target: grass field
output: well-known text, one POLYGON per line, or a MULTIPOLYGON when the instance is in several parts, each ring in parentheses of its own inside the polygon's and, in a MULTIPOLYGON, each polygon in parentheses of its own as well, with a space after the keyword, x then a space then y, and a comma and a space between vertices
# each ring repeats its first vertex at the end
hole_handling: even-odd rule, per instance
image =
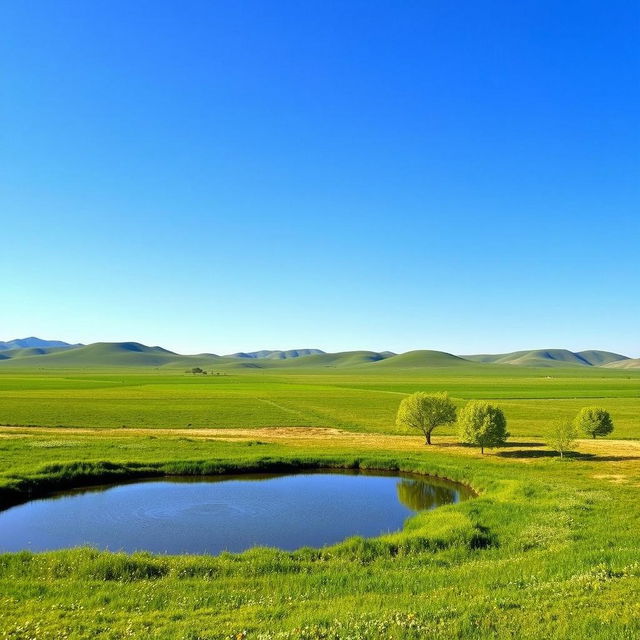
MULTIPOLYGON (((0 424, 17 425, 92 427, 236 428, 278 426, 325 426, 360 432, 399 433, 394 424, 398 404, 403 395, 418 390, 436 391, 447 390, 460 405, 470 398, 493 399, 503 407, 508 419, 510 432, 515 435, 544 437, 554 420, 573 417, 580 407, 597 402, 612 413, 616 427, 615 438, 640 438, 640 372, 599 369, 531 369, 486 366, 482 368, 384 369, 359 371, 317 369, 286 374, 279 370, 241 371, 215 376, 194 376, 164 371, 132 373, 128 370, 107 373, 93 372, 24 373, 0 371, 0 424)), ((455 431, 444 429, 440 433, 450 435, 455 431)))
POLYGON ((636 531, 640 515, 640 375, 625 371, 495 369, 352 372, 347 371, 243 372, 203 378, 163 372, 3 372, 0 376, 0 423, 11 426, 0 427, 0 502, 6 506, 53 489, 147 475, 220 473, 241 470, 287 470, 318 466, 387 468, 441 475, 472 485, 478 498, 415 516, 400 533, 369 540, 353 539, 323 550, 305 549, 292 553, 260 548, 237 556, 163 556, 114 554, 83 549, 37 554, 0 554, 0 638, 148 639, 303 638, 562 638, 633 639, 640 636, 640 548, 636 531), (457 445, 451 428, 434 432, 434 447, 423 446, 421 437, 398 432, 392 421, 402 394, 417 390, 448 390, 461 405, 468 398, 491 398, 504 407, 512 437, 508 447, 481 457, 476 449, 457 445), (610 410, 617 428, 609 439, 581 441, 576 455, 563 463, 543 443, 552 421, 594 402, 610 410))

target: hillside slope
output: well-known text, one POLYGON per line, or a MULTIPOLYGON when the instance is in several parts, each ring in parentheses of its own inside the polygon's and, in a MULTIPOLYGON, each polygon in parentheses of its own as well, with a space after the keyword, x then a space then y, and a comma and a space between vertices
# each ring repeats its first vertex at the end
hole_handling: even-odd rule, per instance
POLYGON ((388 357, 374 364, 378 368, 420 368, 462 366, 474 364, 463 358, 446 352, 430 350, 416 350, 388 357))
POLYGON ((275 350, 263 350, 251 352, 238 352, 224 357, 232 358, 255 359, 273 359, 277 360, 282 359, 296 358, 314 355, 324 354, 324 351, 317 349, 307 349, 275 350))
POLYGON ((519 366, 534 367, 595 366, 601 366, 608 363, 626 359, 626 356, 606 351, 592 350, 574 352, 564 349, 538 349, 499 354, 466 355, 461 357, 471 361, 498 364, 507 364, 519 366))
POLYGON ((637 361, 616 353, 594 350, 575 353, 564 349, 546 349, 514 352, 505 354, 486 354, 462 356, 436 350, 416 350, 400 354, 364 350, 326 353, 316 349, 281 350, 267 350, 223 356, 209 353, 194 355, 182 355, 157 346, 147 346, 137 342, 101 342, 83 346, 31 347, 0 350, 0 367, 49 369, 64 368, 139 367, 171 368, 189 370, 198 366, 208 371, 219 369, 292 369, 334 368, 411 369, 446 367, 459 367, 482 364, 505 365, 524 367, 582 367, 637 368, 637 361))
POLYGON ((124 342, 122 343, 97 343, 72 349, 53 350, 43 354, 28 355, 3 361, 4 366, 11 364, 21 367, 59 368, 77 367, 84 368, 88 367, 147 366, 161 366, 181 356, 160 347, 150 347, 134 342, 124 342))
POLYGON ((32 348, 69 348, 82 346, 84 345, 77 344, 73 345, 64 341, 54 340, 45 340, 32 336, 21 339, 15 339, 7 341, 0 341, 0 351, 8 350, 32 348))
POLYGON ((631 359, 626 356, 612 352, 595 350, 579 351, 575 354, 588 361, 592 366, 601 366, 615 362, 625 361, 631 359))
POLYGON ((618 361, 612 362, 602 365, 604 368, 627 369, 640 369, 640 358, 633 359, 628 358, 618 361))
POLYGON ((272 361, 265 363, 267 366, 311 368, 318 367, 333 367, 338 368, 359 367, 380 361, 388 357, 383 353, 363 350, 361 351, 349 351, 343 352, 314 354, 294 359, 290 359, 278 362, 272 361))

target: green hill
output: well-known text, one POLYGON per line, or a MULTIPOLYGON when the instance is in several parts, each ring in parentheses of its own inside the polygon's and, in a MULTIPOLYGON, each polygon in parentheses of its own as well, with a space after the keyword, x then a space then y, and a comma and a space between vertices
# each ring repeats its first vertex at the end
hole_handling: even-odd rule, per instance
POLYGON ((520 351, 503 354, 483 354, 462 356, 468 360, 485 363, 502 364, 531 367, 555 367, 578 366, 601 366, 610 362, 624 360, 626 356, 605 351, 591 350, 578 352, 574 352, 564 349, 540 349, 536 350, 520 351))
POLYGON ((160 347, 150 347, 134 342, 124 342, 122 343, 97 343, 71 349, 53 350, 43 354, 24 355, 3 361, 4 366, 11 364, 21 367, 56 368, 118 367, 123 366, 161 366, 181 356, 160 347))
POLYGON ((61 346, 59 347, 39 347, 17 348, 1 351, 0 352, 0 358, 5 359, 11 359, 28 357, 33 356, 39 356, 78 348, 73 346, 61 346))
POLYGON ((183 355, 158 347, 150 347, 134 342, 122 343, 97 343, 64 351, 58 350, 50 350, 46 353, 17 354, 15 350, 1 352, 0 359, 2 366, 11 366, 23 368, 47 368, 160 367, 188 369, 195 367, 223 369, 309 368, 330 367, 340 368, 359 367, 384 359, 390 355, 369 351, 358 351, 334 353, 321 353, 284 357, 256 357, 220 356, 213 354, 183 355))
POLYGON ((81 344, 75 344, 73 345, 63 341, 57 340, 45 340, 32 336, 27 338, 8 340, 10 341, 0 341, 0 350, 10 350, 32 348, 41 348, 64 347, 68 348, 82 346, 81 344))
POLYGON ((324 354, 323 350, 315 349, 293 349, 289 350, 263 350, 251 352, 238 352, 225 357, 248 359, 284 359, 304 357, 309 355, 324 354))
POLYGON ((400 354, 388 357, 374 364, 375 368, 419 368, 440 367, 463 366, 473 364, 463 358, 446 352, 430 350, 415 350, 400 354))
POLYGON ((281 360, 267 360, 262 362, 265 367, 291 368, 294 367, 299 368, 332 367, 339 368, 358 367, 376 362, 389 357, 384 354, 378 352, 364 351, 351 351, 332 353, 315 354, 291 359, 281 360))
POLYGON ((317 350, 263 351, 225 356, 207 353, 192 355, 182 355, 157 346, 148 346, 135 342, 120 342, 114 343, 101 342, 83 346, 14 348, 0 351, 0 367, 52 369, 61 368, 77 368, 160 367, 187 370, 198 366, 206 370, 219 369, 261 369, 368 368, 372 370, 389 368, 408 369, 466 366, 479 363, 528 367, 581 367, 604 366, 618 368, 636 368, 635 361, 615 353, 593 350, 574 353, 563 349, 521 351, 505 354, 486 354, 467 356, 457 356, 446 352, 430 350, 416 350, 400 354, 360 350, 334 353, 313 352, 317 350))
POLYGON ((611 363, 629 360, 627 356, 607 351, 591 350, 577 352, 576 354, 587 361, 593 366, 603 366, 611 363))
POLYGON ((640 358, 631 359, 627 357, 626 359, 612 362, 602 365, 602 366, 606 368, 625 369, 640 369, 640 358))
POLYGON ((589 363, 569 350, 563 349, 541 349, 539 350, 532 350, 513 357, 507 360, 497 360, 496 363, 501 364, 509 364, 532 367, 550 367, 555 366, 559 367, 570 366, 589 366, 589 363))

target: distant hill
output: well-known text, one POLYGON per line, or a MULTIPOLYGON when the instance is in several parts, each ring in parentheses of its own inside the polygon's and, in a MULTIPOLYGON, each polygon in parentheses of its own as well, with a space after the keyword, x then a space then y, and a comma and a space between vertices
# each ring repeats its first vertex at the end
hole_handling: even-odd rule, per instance
POLYGON ((263 350, 251 352, 238 352, 225 357, 252 359, 280 359, 297 358, 311 355, 324 354, 324 351, 317 349, 295 349, 291 350, 263 350))
POLYGON ((53 347, 66 348, 81 346, 80 344, 73 345, 66 342, 55 340, 45 340, 35 337, 27 337, 29 338, 18 339, 14 339, 6 342, 0 341, 0 350, 8 350, 30 348, 49 348, 53 347))
POLYGON ((555 367, 578 366, 601 366, 613 362, 627 359, 626 356, 605 351, 594 350, 574 352, 564 349, 537 349, 539 350, 519 351, 503 354, 492 354, 466 355, 462 357, 470 361, 495 364, 505 364, 530 367, 555 367))
POLYGON ((13 366, 17 368, 81 368, 104 367, 168 367, 188 369, 199 367, 211 369, 281 368, 356 367, 372 363, 390 356, 390 352, 382 353, 367 351, 357 351, 328 354, 318 350, 308 350, 310 355, 303 355, 304 350, 293 350, 289 352, 272 351, 267 355, 253 357, 248 354, 244 357, 236 354, 232 356, 220 356, 213 354, 183 355, 158 347, 150 347, 134 342, 122 343, 96 343, 66 351, 26 354, 20 354, 12 350, 0 352, 0 365, 5 366, 13 366), (293 355, 292 351, 298 351, 298 356, 293 355))
POLYGON ((616 361, 607 363, 601 366, 606 368, 625 369, 640 369, 640 358, 633 359, 626 358, 624 360, 616 361))
POLYGON ((575 353, 593 366, 601 366, 615 362, 618 362, 631 359, 626 356, 612 352, 593 350, 588 350, 575 353))
POLYGON ((330 367, 339 368, 358 367, 380 361, 388 357, 383 353, 363 350, 361 351, 351 351, 332 353, 313 354, 288 363, 283 363, 284 366, 317 367, 330 367))
POLYGON ((375 363, 376 368, 420 368, 461 366, 473 364, 461 357, 445 352, 429 350, 415 350, 400 354, 391 356, 375 363))
POLYGON ((160 366, 176 359, 179 355, 159 347, 150 347, 134 342, 124 342, 122 343, 96 343, 71 349, 56 349, 43 354, 34 354, 30 355, 18 354, 20 356, 2 361, 5 365, 10 362, 18 366, 29 366, 53 368, 77 367, 84 368, 88 367, 131 366, 160 366))
POLYGON ((445 367, 508 365, 524 367, 600 367, 628 369, 640 368, 640 359, 632 360, 623 355, 605 351, 591 350, 573 352, 563 349, 542 349, 501 354, 486 354, 458 356, 446 352, 430 350, 417 350, 399 354, 388 351, 351 351, 328 353, 318 349, 267 350, 234 353, 225 357, 210 353, 184 355, 156 346, 149 346, 136 342, 100 342, 87 345, 73 345, 60 341, 48 341, 35 338, 0 342, 0 367, 51 369, 136 367, 140 368, 161 367, 188 370, 198 366, 208 371, 227 369, 259 369, 368 368, 373 371, 379 369, 423 369, 445 367))
POLYGON ((61 346, 59 347, 45 347, 17 348, 2 350, 0 353, 0 358, 4 359, 15 358, 20 358, 32 356, 37 356, 78 348, 74 346, 61 346))

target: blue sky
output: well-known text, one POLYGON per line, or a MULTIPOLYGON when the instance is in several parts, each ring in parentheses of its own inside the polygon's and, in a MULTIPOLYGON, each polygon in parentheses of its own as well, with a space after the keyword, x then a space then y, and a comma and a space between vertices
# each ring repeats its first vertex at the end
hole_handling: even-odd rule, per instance
POLYGON ((329 350, 434 348, 462 354, 545 347, 604 348, 639 357, 640 279, 640 5, 636 2, 457 2, 361 2, 59 1, 7 0, 0 9, 3 32, 0 48, 0 216, 2 222, 0 340, 30 335, 74 341, 135 340, 187 352, 313 347, 329 350))

